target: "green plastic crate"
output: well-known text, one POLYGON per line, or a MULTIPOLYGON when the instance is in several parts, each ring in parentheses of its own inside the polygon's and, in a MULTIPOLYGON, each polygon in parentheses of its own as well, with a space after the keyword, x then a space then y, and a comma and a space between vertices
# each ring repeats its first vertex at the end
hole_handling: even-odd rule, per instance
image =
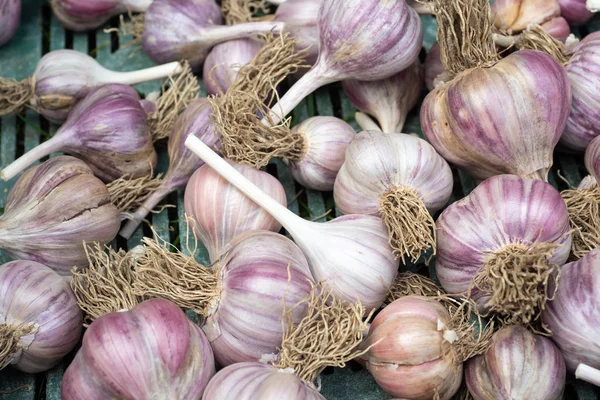
MULTIPOLYGON (((42 55, 52 50, 71 48, 95 57, 104 67, 125 72, 154 65, 139 49, 124 46, 132 38, 106 33, 101 28, 97 32, 78 34, 65 30, 52 15, 49 4, 41 0, 22 0, 23 12, 21 25, 13 40, 0 49, 0 76, 23 79, 31 75, 42 55)), ((55 132, 58 128, 33 111, 28 110, 20 115, 0 118, 0 165, 4 167, 26 151, 30 150, 55 132)), ((74 354, 70 354, 58 365, 46 373, 35 375, 21 373, 9 367, 0 372, 0 399, 11 400, 60 400, 60 383, 65 369, 74 354)), ((357 400, 386 400, 392 397, 379 388, 368 372, 356 363, 344 369, 328 368, 321 376, 322 394, 330 400, 352 399, 357 400)), ((290 210, 307 218, 322 222, 339 214, 335 207, 331 193, 324 193, 303 189, 292 179, 290 171, 282 162, 274 161, 267 167, 268 171, 279 178, 286 191, 290 210)), ((358 130, 353 118, 355 110, 338 85, 333 85, 318 91, 301 104, 294 114, 294 124, 314 115, 334 115, 351 123, 358 130)), ((183 220, 183 190, 167 198, 166 203, 178 206, 150 216, 152 226, 162 238, 176 244, 185 241, 185 226, 183 220)), ((574 185, 578 184, 585 173, 582 157, 560 156, 550 177, 550 183, 563 190, 567 185, 557 178, 557 168, 574 185)), ((600 398, 598 391, 590 385, 577 381, 570 376, 564 399, 593 400, 600 398)), ((462 198, 476 186, 474 181, 461 171, 455 171, 455 188, 451 202, 462 198)), ((435 21, 430 17, 423 17, 425 32, 425 49, 429 49, 435 40, 436 30, 435 21)), ((140 227, 128 242, 118 238, 112 245, 131 248, 139 243, 144 234, 149 235, 149 227, 140 227)), ((408 119, 405 132, 421 133, 418 113, 414 112, 408 119)), ((8 183, 0 182, 0 209, 4 207, 9 189, 14 183, 14 179, 8 183)), ((142 94, 161 89, 161 82, 157 81, 136 86, 142 94)), ((168 165, 167 150, 163 147, 159 153, 159 171, 164 171, 168 165)), ((599 22, 591 21, 582 33, 600 29, 599 22)), ((200 261, 208 262, 207 252, 202 251, 197 255, 200 261)), ((0 263, 11 260, 0 251, 0 263)), ((114 19, 106 28, 118 27, 118 20, 114 19)), ((409 269, 414 270, 424 267, 410 265, 409 269)))

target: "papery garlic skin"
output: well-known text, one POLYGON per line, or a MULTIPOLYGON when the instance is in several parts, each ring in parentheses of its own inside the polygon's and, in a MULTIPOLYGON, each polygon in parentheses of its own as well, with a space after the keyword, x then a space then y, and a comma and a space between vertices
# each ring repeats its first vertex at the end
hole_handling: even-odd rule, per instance
POLYGON ((558 0, 561 10, 561 14, 569 23, 577 25, 586 23, 588 21, 592 18, 594 14, 586 7, 586 0, 558 0))
POLYGON ((564 265, 561 270, 561 278, 558 285, 556 296, 547 306, 542 315, 542 320, 552 332, 552 339, 559 347, 564 357, 569 372, 574 372, 579 363, 583 363, 596 369, 600 369, 600 344, 598 340, 598 327, 600 323, 600 316, 597 311, 600 306, 600 249, 596 248, 577 261, 564 265))
POLYGON ((529 246, 535 243, 554 243, 558 245, 550 260, 551 264, 561 266, 567 261, 571 245, 571 238, 567 208, 559 192, 547 183, 536 179, 524 179, 511 175, 500 175, 488 179, 483 182, 465 198, 452 204, 442 212, 436 223, 438 230, 438 241, 436 265, 436 274, 443 288, 450 294, 464 293, 471 289, 470 297, 476 301, 481 310, 485 310, 490 297, 490 293, 485 293, 472 286, 473 279, 481 272, 482 268, 492 253, 512 244, 521 244, 529 246))
POLYGON ((207 56, 203 66, 203 80, 209 94, 224 94, 234 82, 240 69, 254 58, 264 43, 257 39, 247 38, 249 39, 236 39, 217 44, 210 51, 207 56))
POLYGON ((219 371, 209 383, 201 400, 221 400, 226 399, 249 400, 273 400, 277 399, 296 400, 326 400, 315 388, 298 378, 291 369, 278 369, 270 365, 256 362, 244 362, 231 365, 219 371))
POLYGON ((468 70, 428 94, 421 109, 421 121, 425 137, 447 161, 465 170, 476 179, 482 180, 491 176, 508 173, 526 178, 533 177, 545 180, 553 161, 553 151, 564 129, 571 106, 571 89, 565 69, 549 55, 538 51, 521 50, 506 57, 491 67, 468 70))
POLYGON ((213 354, 208 341, 198 326, 189 321, 184 313, 175 304, 163 299, 150 299, 128 311, 111 313, 99 318, 91 324, 84 335, 82 346, 71 365, 67 368, 61 386, 62 400, 122 398, 131 399, 200 399, 209 380, 215 373, 213 354))
MULTIPOLYGON (((207 165, 203 165, 192 175, 186 187, 184 198, 184 206, 186 214, 194 220, 192 226, 200 241, 206 246, 211 261, 217 261, 224 247, 235 237, 245 232, 254 230, 277 231, 281 230, 281 225, 268 213, 230 184, 211 168, 207 165)), ((266 172, 254 169, 245 165, 229 162, 232 166, 278 202, 287 208, 287 202, 284 188, 278 180, 266 172)))
POLYGON ((363 347, 372 346, 363 357, 367 362, 367 367, 379 385, 393 396, 409 400, 427 400, 433 398, 436 392, 442 400, 451 399, 461 385, 463 367, 461 362, 457 361, 451 344, 445 337, 450 316, 444 307, 434 300, 418 296, 405 296, 386 306, 376 317, 371 325, 363 347))
POLYGON ((465 369, 465 380, 469 391, 475 400, 486 400, 490 399, 507 400, 520 399, 543 400, 562 400, 566 376, 566 368, 562 354, 549 338, 531 333, 524 326, 514 325, 502 328, 493 335, 490 346, 486 352, 467 361, 465 369))
POLYGON ((321 0, 287 0, 277 8, 275 15, 275 20, 285 23, 285 30, 292 33, 298 43, 297 50, 307 50, 305 61, 310 66, 314 65, 319 55, 319 48, 320 44, 318 23, 321 0))
POLYGON ((542 24, 550 20, 555 17, 559 17, 561 11, 557 0, 496 0, 492 6, 492 10, 495 14, 494 24, 498 29, 511 35, 522 31, 532 24, 542 24))
MULTIPOLYGON (((239 235, 227 245, 219 262, 221 268, 219 284, 221 296, 202 328, 210 342, 218 364, 222 366, 249 361, 259 361, 263 356, 277 353, 281 344, 283 332, 287 325, 282 323, 285 302, 285 310, 291 310, 298 303, 308 298, 314 283, 305 256, 291 240, 280 234, 266 231, 251 231, 239 235)), ((299 323, 306 313, 306 305, 294 308, 292 315, 293 323, 299 323)))
POLYGON ((349 124, 339 118, 324 116, 318 116, 309 118, 293 128, 292 132, 302 134, 305 138, 306 152, 300 161, 290 161, 290 170, 295 180, 305 187, 313 190, 328 191, 333 190, 335 179, 345 160, 346 151, 349 144, 355 136, 355 131, 349 124))
POLYGON ((436 87, 437 79, 447 72, 446 71, 445 68, 441 61, 441 51, 439 43, 435 42, 427 54, 426 59, 424 64, 425 74, 425 83, 428 90, 431 91, 436 87))
POLYGON ((37 373, 48 370, 55 365, 75 347, 80 338, 82 327, 82 315, 74 295, 65 279, 44 265, 33 261, 13 261, 0 266, 0 324, 16 325, 25 324, 34 324, 34 332, 20 339, 22 347, 12 358, 10 364, 18 370, 29 373, 37 373))
POLYGON ((420 63, 418 60, 406 69, 386 79, 375 81, 369 81, 347 80, 342 82, 343 89, 355 107, 361 111, 375 117, 379 123, 382 130, 387 133, 401 132, 408 114, 418 101, 422 92, 423 82, 420 63))
POLYGON ((109 194, 105 184, 93 175, 92 171, 84 162, 69 156, 62 156, 53 158, 24 172, 14 185, 9 193, 3 215, 0 218, 0 248, 16 259, 33 260, 44 264, 64 276, 68 276, 73 267, 87 265, 87 258, 83 243, 99 242, 103 246, 115 237, 120 226, 119 212, 111 202, 109 194))
POLYGON ((152 2, 152 0, 51 0, 50 4, 55 15, 62 25, 71 30, 78 31, 84 31, 98 28, 105 24, 111 17, 128 12, 144 12, 152 2))
POLYGON ((588 172, 593 176, 596 182, 600 182, 600 137, 597 137, 591 141, 586 150, 584 159, 584 163, 588 172))
POLYGON ((1 46, 8 42, 14 35, 19 25, 21 13, 21 0, 0 0, 0 46, 1 46))

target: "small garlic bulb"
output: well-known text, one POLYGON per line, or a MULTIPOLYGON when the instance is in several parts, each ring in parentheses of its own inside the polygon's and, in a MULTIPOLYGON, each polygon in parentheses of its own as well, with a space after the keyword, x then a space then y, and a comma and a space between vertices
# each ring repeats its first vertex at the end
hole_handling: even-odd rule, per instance
POLYGON ((469 391, 475 400, 486 400, 490 399, 507 400, 519 399, 540 400, 559 400, 563 398, 566 375, 566 368, 562 354, 549 338, 534 334, 522 326, 515 325, 502 328, 493 335, 490 346, 486 352, 467 361, 465 371, 465 380, 469 391))
POLYGON ((317 116, 309 118, 293 128, 292 133, 304 136, 306 151, 300 160, 289 162, 291 173, 295 180, 305 187, 313 190, 328 191, 333 190, 335 179, 344 162, 348 145, 355 136, 355 131, 349 124, 339 118, 324 116, 317 116))
POLYGON ((19 25, 21 14, 21 0, 0 0, 0 46, 1 46, 8 42, 14 35, 19 25))
POLYGON ((111 17, 128 12, 144 12, 152 2, 152 0, 51 0, 50 4, 57 19, 67 28, 74 31, 84 31, 98 28, 105 24, 111 17))
POLYGON ((34 261, 13 261, 0 266, 0 369, 8 365, 28 373, 36 373, 48 370, 55 365, 76 346, 80 338, 82 327, 82 314, 67 281, 49 268, 34 261))
MULTIPOLYGON (((224 247, 235 237, 247 231, 264 230, 278 232, 282 226, 269 214, 223 178, 209 166, 205 164, 198 169, 189 180, 184 194, 184 205, 186 214, 193 219, 192 226, 195 233, 208 250, 210 261, 217 261, 224 247)), ((230 162, 232 166, 282 205, 287 206, 285 190, 278 180, 266 172, 254 169, 242 164, 237 164, 230 162)))

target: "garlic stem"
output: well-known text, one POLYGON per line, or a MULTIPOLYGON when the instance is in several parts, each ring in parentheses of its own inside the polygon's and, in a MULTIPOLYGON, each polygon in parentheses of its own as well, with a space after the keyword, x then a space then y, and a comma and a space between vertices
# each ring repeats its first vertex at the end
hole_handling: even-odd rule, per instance
POLYGON ((122 3, 129 11, 134 12, 139 12, 137 13, 145 12, 151 4, 152 4, 153 0, 123 0, 122 3))
POLYGON ((380 132, 382 132, 382 130, 372 118, 366 114, 361 112, 356 112, 355 117, 355 119, 357 123, 363 131, 372 130, 380 132))
POLYGON ((495 32, 492 36, 492 38, 495 44, 501 47, 506 48, 510 47, 517 44, 520 38, 520 35, 511 36, 507 35, 495 34, 495 32))
POLYGON ((300 224, 305 221, 297 216, 275 200, 266 194, 249 180, 240 173, 212 150, 197 137, 190 135, 185 142, 185 146, 194 153, 226 180, 273 216, 292 236, 299 234, 300 224))
POLYGON ((211 25, 203 29, 199 35, 204 43, 211 44, 216 44, 236 39, 246 38, 251 35, 267 33, 271 31, 278 33, 282 31, 284 27, 284 23, 275 21, 263 21, 261 22, 251 22, 232 25, 211 25))
POLYGON ((119 235, 126 239, 129 239, 139 225, 156 206, 174 190, 166 186, 164 183, 154 192, 146 200, 131 216, 119 233, 119 235))
POLYGON ((103 83, 116 83, 128 85, 133 85, 153 80, 165 78, 172 75, 177 75, 183 72, 184 69, 180 62, 173 62, 171 63, 165 64, 141 70, 128 72, 118 72, 106 70, 98 77, 98 80, 103 83))
POLYGON ((0 178, 5 181, 7 181, 11 179, 21 172, 29 167, 37 161, 44 157, 49 155, 54 152, 62 150, 63 144, 62 140, 59 136, 55 136, 47 141, 42 143, 36 147, 24 154, 16 160, 0 171, 0 178))
POLYGON ((576 378, 598 386, 600 386, 600 370, 596 369, 585 364, 582 363, 577 366, 577 368, 575 372, 576 378))

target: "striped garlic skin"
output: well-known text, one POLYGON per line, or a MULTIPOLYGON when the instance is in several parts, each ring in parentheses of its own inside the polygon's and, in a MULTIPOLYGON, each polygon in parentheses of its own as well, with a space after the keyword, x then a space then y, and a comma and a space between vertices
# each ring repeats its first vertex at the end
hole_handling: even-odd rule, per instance
POLYGON ((287 0, 279 5, 275 14, 275 21, 285 22, 285 30, 292 33, 297 42, 297 50, 306 49, 306 54, 305 63, 311 66, 315 63, 319 55, 319 30, 318 23, 321 0, 287 0))
MULTIPOLYGON (((216 261, 225 245, 238 235, 251 230, 258 230, 279 231, 282 227, 272 216, 230 184, 211 168, 207 165, 203 165, 190 178, 186 187, 184 198, 184 206, 186 214, 194 220, 192 224, 194 231, 202 243, 206 246, 211 261, 216 261)), ((266 172, 254 169, 244 165, 230 162, 233 167, 274 199, 286 207, 287 202, 284 188, 278 180, 266 172)))
POLYGON ((594 138, 600 135, 600 116, 597 111, 600 106, 600 96, 596 89, 600 83, 599 74, 595 72, 595 68, 600 64, 600 32, 595 32, 590 34, 574 47, 574 53, 566 67, 571 85, 573 96, 573 103, 567 124, 560 143, 572 150, 583 152, 594 138))
POLYGON ((465 380, 469 390, 475 400, 486 400, 490 399, 505 400, 521 399, 536 400, 561 400, 564 389, 566 376, 566 368, 562 354, 549 338, 533 334, 522 326, 513 325, 502 328, 493 335, 490 347, 486 352, 467 361, 465 369, 465 380))
POLYGON ((270 365, 256 362, 245 362, 231 365, 219 371, 209 383, 201 400, 221 400, 225 399, 248 400, 326 400, 323 396, 314 388, 296 376, 291 369, 280 370, 270 365))
POLYGON ((183 312, 175 304, 163 299, 150 299, 128 311, 106 314, 92 323, 84 335, 82 346, 71 365, 67 368, 61 386, 62 400, 90 400, 121 399, 127 400, 160 399, 185 400, 200 399, 208 382, 215 373, 213 354, 209 344, 199 327, 189 321, 183 312))
MULTIPOLYGON (((218 304, 213 305, 211 312, 202 328, 210 342, 218 365, 225 366, 238 362, 259 361, 264 355, 275 354, 281 345, 282 336, 287 324, 282 324, 284 298, 286 310, 291 310, 295 305, 309 297, 313 282, 306 258, 298 247, 289 239, 277 233, 265 231, 251 231, 240 235, 227 245, 219 263, 222 268, 219 281, 220 293, 218 304)), ((305 316, 306 306, 295 308, 292 315, 293 321, 296 325, 305 316)))
POLYGON ((0 219, 0 248, 16 259, 26 259, 42 263, 64 276, 69 276, 73 266, 83 266, 89 264, 82 242, 106 244, 116 236, 120 226, 119 212, 111 202, 109 194, 105 184, 93 175, 92 171, 84 162, 69 156, 59 156, 26 170, 15 183, 8 196, 4 212, 0 219))
POLYGON ((379 203, 381 196, 395 186, 412 188, 416 190, 429 211, 434 214, 447 203, 452 193, 453 179, 450 167, 428 142, 411 135, 396 133, 385 133, 374 131, 363 131, 354 138, 347 150, 346 160, 339 173, 334 186, 334 197, 336 205, 345 214, 379 215, 379 203))
POLYGON ((463 367, 461 363, 457 363, 451 347, 451 343, 444 339, 444 331, 438 327, 442 324, 448 324, 450 316, 444 307, 437 301, 419 296, 405 296, 393 302, 384 308, 372 322, 364 346, 373 346, 363 357, 367 362, 367 368, 381 387, 393 396, 408 400, 428 400, 433 398, 436 390, 442 400, 448 400, 455 394, 461 384, 463 367))
POLYGON ((98 28, 105 24, 111 17, 124 13, 131 12, 144 12, 153 0, 88 0, 84 1, 78 0, 51 0, 50 4, 55 15, 62 25, 71 30, 78 31, 84 31, 98 28))
POLYGON ((586 150, 584 160, 587 171, 595 178, 596 182, 600 182, 600 137, 596 137, 595 139, 591 141, 586 150))
POLYGON ((8 42, 14 35, 19 25, 21 13, 21 0, 0 0, 0 46, 1 46, 8 42))
POLYGON ((386 79, 372 81, 346 80, 342 82, 343 89, 355 107, 361 111, 375 117, 379 123, 382 131, 388 133, 401 132, 408 114, 418 101, 422 92, 423 84, 423 77, 420 64, 418 60, 406 69, 386 79))
MULTIPOLYGON (((551 259, 552 264, 563 265, 569 255, 571 244, 569 220, 566 206, 559 192, 550 185, 540 180, 524 179, 511 175, 499 175, 484 181, 465 198, 452 204, 441 214, 436 223, 438 230, 438 241, 436 265, 436 273, 444 289, 451 294, 466 292, 491 253, 511 244, 554 243, 559 244, 551 259)), ((470 295, 482 309, 489 300, 489 296, 474 288, 470 295)))
POLYGON ((425 137, 445 159, 463 169, 475 178, 481 180, 496 175, 508 173, 525 177, 537 177, 545 180, 552 163, 553 151, 564 129, 571 106, 571 89, 565 69, 549 55, 538 51, 522 50, 508 56, 489 68, 477 68, 461 73, 453 80, 435 89, 426 97, 421 110, 421 120, 425 137))
POLYGON ((561 14, 569 23, 577 25, 586 23, 588 21, 592 18, 594 14, 586 7, 586 0, 558 0, 561 10, 561 14))
POLYGON ((307 150, 303 158, 298 161, 290 161, 290 170, 295 180, 305 187, 313 190, 332 191, 336 177, 345 160, 346 152, 349 144, 355 136, 355 131, 349 124, 339 118, 326 116, 315 116, 307 119, 294 127, 293 132, 302 134, 305 138, 307 150))
POLYGON ((558 345, 565 359, 568 370, 573 373, 580 362, 597 369, 600 368, 600 343, 598 339, 598 326, 600 326, 600 315, 597 311, 600 307, 600 249, 596 248, 577 261, 562 266, 558 289, 555 299, 548 304, 542 315, 542 319, 552 332, 552 340, 558 345))
POLYGON ((496 0, 492 6, 492 10, 495 16, 494 25, 500 30, 512 35, 520 32, 526 29, 530 24, 542 24, 556 17, 560 16, 561 11, 557 0, 496 0))
POLYGON ((65 279, 44 265, 33 261, 13 261, 0 266, 0 324, 16 325, 34 323, 37 330, 34 334, 23 337, 21 342, 23 346, 21 352, 16 354, 11 363, 14 368, 27 373, 36 373, 48 370, 55 365, 75 347, 80 338, 82 327, 82 315, 74 295, 65 279))

